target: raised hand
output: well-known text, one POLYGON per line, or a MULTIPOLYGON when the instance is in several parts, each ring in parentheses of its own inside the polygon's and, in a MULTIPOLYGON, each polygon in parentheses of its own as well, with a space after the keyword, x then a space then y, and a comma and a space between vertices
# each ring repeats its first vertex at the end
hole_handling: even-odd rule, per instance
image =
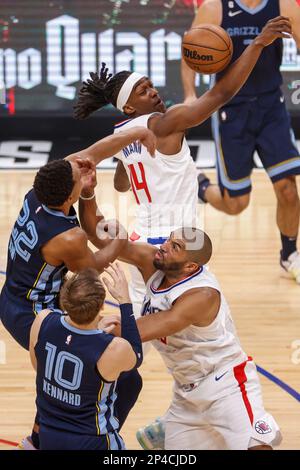
POLYGON ((110 279, 104 277, 103 282, 112 296, 121 304, 127 303, 131 303, 129 295, 128 287, 128 283, 126 279, 125 274, 117 261, 113 265, 111 262, 109 268, 105 268, 105 272, 110 275, 110 279))
POLYGON ((120 315, 114 314, 112 315, 106 316, 101 318, 100 322, 98 324, 98 328, 106 332, 107 333, 112 333, 115 329, 116 331, 116 327, 120 326, 121 322, 121 318, 120 315))
POLYGON ((97 182, 96 167, 94 163, 87 159, 86 158, 85 162, 89 162, 86 164, 89 166, 89 170, 85 173, 83 173, 82 180, 82 184, 83 184, 81 192, 82 197, 89 197, 94 193, 94 189, 97 185, 97 182))
POLYGON ((262 31, 255 40, 256 43, 261 43, 262 46, 267 46, 273 43, 276 39, 281 38, 292 38, 292 26, 289 18, 281 16, 275 18, 268 21, 262 31))

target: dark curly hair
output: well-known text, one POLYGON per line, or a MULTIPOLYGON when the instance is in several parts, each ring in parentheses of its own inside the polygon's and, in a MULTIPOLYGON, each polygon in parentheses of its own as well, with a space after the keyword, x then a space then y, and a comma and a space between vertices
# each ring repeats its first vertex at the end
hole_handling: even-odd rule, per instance
POLYGON ((108 73, 108 69, 105 63, 102 63, 100 74, 96 73, 90 72, 91 79, 87 79, 87 81, 83 83, 80 89, 77 102, 74 106, 74 112, 73 114, 76 119, 85 119, 92 113, 110 103, 116 107, 117 98, 120 90, 126 79, 133 73, 129 71, 122 71, 114 75, 108 73))
POLYGON ((72 192, 74 185, 72 167, 69 161, 65 160, 55 160, 43 166, 36 174, 33 186, 36 196, 41 203, 48 206, 59 207, 65 202, 72 192))

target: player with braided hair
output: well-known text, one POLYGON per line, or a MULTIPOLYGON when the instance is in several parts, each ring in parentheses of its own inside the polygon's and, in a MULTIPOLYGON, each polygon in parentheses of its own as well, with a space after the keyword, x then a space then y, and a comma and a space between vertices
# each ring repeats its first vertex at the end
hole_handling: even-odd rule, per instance
MULTIPOLYGON (((128 190, 131 186, 138 206, 137 223, 131 237, 131 241, 143 241, 156 245, 164 242, 171 231, 183 225, 196 226, 197 195, 198 189, 197 172, 184 135, 187 129, 201 124, 236 94, 246 81, 265 47, 274 42, 277 38, 288 37, 291 33, 291 26, 289 20, 283 16, 269 21, 262 31, 246 49, 239 59, 230 66, 214 87, 192 102, 173 106, 167 110, 157 91, 149 78, 135 72, 123 71, 112 76, 103 62, 100 73, 91 73, 89 79, 83 83, 74 111, 75 119, 85 119, 92 113, 110 103, 126 115, 129 119, 115 126, 115 134, 138 125, 151 129, 157 138, 156 159, 151 158, 145 147, 137 145, 126 146, 114 156, 119 160, 114 180, 115 189, 122 192, 128 190)), ((134 306, 135 315, 139 314, 145 292, 143 281, 136 268, 134 272, 134 281, 131 285, 131 296, 134 306)), ((85 231, 90 229, 84 226, 85 231)))
POLYGON ((79 92, 77 104, 74 107, 74 117, 77 119, 85 119, 92 113, 97 110, 110 103, 116 106, 119 91, 123 84, 132 73, 128 71, 123 71, 117 74, 113 77, 109 73, 105 63, 102 63, 100 74, 91 72, 90 74, 91 78, 84 82, 79 92))
MULTIPOLYGON (((231 65, 214 87, 192 102, 177 105, 167 109, 149 78, 138 73, 125 71, 111 77, 104 63, 99 73, 90 73, 91 78, 84 82, 79 94, 79 98, 74 110, 74 116, 79 119, 87 118, 91 113, 109 103, 114 105, 130 119, 115 126, 115 134, 137 125, 151 129, 157 138, 156 158, 152 159, 143 147, 131 145, 123 148, 116 156, 119 160, 114 181, 116 190, 127 191, 131 185, 138 207, 137 225, 130 239, 135 242, 145 241, 154 245, 164 243, 171 232, 182 226, 196 226, 196 215, 198 184, 197 172, 184 136, 186 129, 197 126, 207 119, 235 95, 246 81, 265 47, 272 43, 278 38, 289 37, 291 33, 291 26, 288 18, 278 17, 266 24, 262 31, 247 48, 236 62, 231 65)), ((145 292, 144 282, 138 270, 135 270, 130 290, 135 315, 139 315, 145 292)), ((147 435, 149 446, 163 448, 163 432, 157 432, 158 427, 151 426, 147 435)), ((87 226, 83 226, 86 231, 91 229, 87 226)))

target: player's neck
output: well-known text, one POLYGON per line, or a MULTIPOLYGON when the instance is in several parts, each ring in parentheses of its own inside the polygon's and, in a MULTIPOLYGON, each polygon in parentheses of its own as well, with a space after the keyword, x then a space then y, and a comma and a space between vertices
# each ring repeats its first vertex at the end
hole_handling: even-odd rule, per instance
POLYGON ((262 2, 264 0, 241 0, 241 3, 247 7, 247 8, 254 9, 259 6, 262 2))
POLYGON ((61 212, 65 215, 68 216, 70 212, 70 209, 72 205, 68 203, 66 203, 61 206, 57 207, 51 206, 47 206, 52 210, 61 212))
POLYGON ((198 268, 191 272, 174 272, 170 271, 165 273, 165 276, 161 285, 160 288, 166 288, 171 286, 191 276, 197 271, 198 271, 199 267, 198 268))
POLYGON ((99 321, 98 315, 91 323, 85 324, 80 324, 80 325, 71 320, 71 318, 67 315, 65 318, 66 321, 69 325, 81 330, 94 330, 98 329, 98 325, 99 321))

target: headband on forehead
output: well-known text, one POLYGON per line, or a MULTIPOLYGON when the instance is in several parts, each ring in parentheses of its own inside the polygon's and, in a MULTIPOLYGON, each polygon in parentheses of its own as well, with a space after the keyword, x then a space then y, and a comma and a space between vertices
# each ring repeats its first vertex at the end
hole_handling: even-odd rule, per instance
POLYGON ((123 108, 124 106, 127 102, 131 92, 135 84, 140 80, 146 76, 136 72, 133 72, 125 81, 122 86, 119 92, 117 100, 117 108, 122 112, 123 112, 123 108))

